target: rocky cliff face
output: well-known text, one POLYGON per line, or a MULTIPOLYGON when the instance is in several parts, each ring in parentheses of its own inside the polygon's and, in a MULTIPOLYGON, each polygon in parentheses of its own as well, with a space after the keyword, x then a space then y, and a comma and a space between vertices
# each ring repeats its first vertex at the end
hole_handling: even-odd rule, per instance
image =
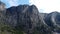
POLYGON ((39 13, 35 5, 30 6, 28 5, 20 5, 20 6, 8 8, 6 13, 7 17, 7 20, 9 24, 10 25, 14 26, 18 29, 22 28, 25 32, 30 32, 28 34, 32 32, 34 28, 35 26, 36 28, 37 22, 38 24, 40 20, 39 17, 38 13, 39 15, 39 13))
MULTIPOLYGON (((2 30, 4 32, 4 31, 7 32, 7 34, 10 32, 12 34, 14 33, 14 34, 53 34, 53 32, 60 32, 60 13, 57 12, 53 12, 48 14, 47 13, 39 13, 39 11, 38 10, 37 7, 35 5, 31 5, 31 6, 30 5, 19 5, 19 6, 14 6, 6 9, 4 8, 4 10, 2 11, 2 14, 1 11, 0 12, 1 14, 0 15, 2 15, 3 16, 3 18, 0 17, 3 21, 5 23, 3 24, 2 22, 0 22, 0 25, 2 23, 3 25, 2 27, 0 27, 0 31, 2 30), (23 33, 21 33, 22 31, 23 33), (5 11, 7 11, 5 12, 5 11), (3 19, 3 18, 5 18, 3 19), (4 20, 5 19, 5 21, 4 20), (6 25, 8 25, 6 26, 6 25), (11 32, 12 32, 12 33, 11 32)), ((0 3, 1 4, 1 3, 0 3)), ((1 6, 0 6, 1 7, 1 6)), ((3 7, 2 7, 3 8, 3 7)), ((1 20, 0 20, 1 21, 1 20)), ((1 34, 2 34, 2 33, 1 34)))
POLYGON ((4 6, 5 6, 5 4, 1 2, 0 3, 0 24, 5 22, 5 17, 6 19, 5 13, 6 13, 5 9, 6 10, 4 6))
POLYGON ((59 30, 60 27, 59 27, 59 24, 58 24, 59 23, 59 15, 60 13, 57 12, 53 12, 49 14, 46 14, 46 13, 39 13, 38 10, 35 5, 29 6, 29 5, 20 5, 16 7, 15 6, 7 9, 6 15, 7 15, 7 21, 9 25, 13 26, 13 27, 15 27, 16 29, 18 29, 18 30, 21 28, 22 30, 24 30, 25 32, 30 32, 28 34, 32 34, 32 32, 34 32, 34 30, 36 30, 39 31, 38 33, 40 34, 39 32, 43 31, 44 32, 45 31, 45 33, 49 31, 49 33, 51 34, 52 31, 56 31, 59 30), (51 30, 49 31, 50 28, 51 30), (47 30, 47 28, 49 29, 47 30), (38 30, 37 30, 38 27, 38 30), (40 29, 42 29, 40 30, 40 29), (45 28, 46 28, 46 29, 45 28))
POLYGON ((60 29, 60 24, 59 26, 60 22, 59 23, 60 19, 60 17, 59 19, 60 13, 58 12, 53 12, 49 14, 45 17, 45 19, 44 19, 46 24, 50 27, 52 27, 54 31, 57 31, 57 29, 59 33, 60 31, 59 32, 60 29), (47 18, 48 19, 46 19, 46 18, 47 18))

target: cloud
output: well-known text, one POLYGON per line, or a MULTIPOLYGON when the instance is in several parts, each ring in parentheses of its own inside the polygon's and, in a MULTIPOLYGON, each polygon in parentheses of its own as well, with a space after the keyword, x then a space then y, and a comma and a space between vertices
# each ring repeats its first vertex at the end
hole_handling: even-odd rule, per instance
POLYGON ((34 5, 33 4, 37 6, 38 10, 40 10, 40 0, 29 0, 30 5, 34 5))
POLYGON ((17 6, 18 4, 18 0, 7 0, 10 6, 17 6))
POLYGON ((60 0, 29 0, 29 2, 30 3, 28 3, 28 0, 27 0, 0 0, 3 1, 5 4, 6 2, 7 7, 16 6, 20 4, 25 4, 27 3, 30 4, 31 6, 32 4, 36 5, 39 11, 39 12, 48 13, 53 12, 51 11, 56 11, 60 12, 60 0), (25 2, 26 2, 26 3, 25 3, 25 2))
POLYGON ((25 4, 29 4, 29 0, 0 0, 5 3, 7 8, 11 7, 12 6, 18 6, 19 4, 23 4, 21 5, 25 4))
POLYGON ((5 3, 7 8, 13 6, 17 6, 19 1, 20 0, 0 0, 5 3))
POLYGON ((40 12, 49 13, 53 11, 57 11, 60 12, 60 0, 29 0, 29 2, 31 6, 33 4, 36 5, 38 9, 40 12), (41 10, 41 9, 43 9, 41 10), (42 10, 44 10, 42 11, 42 10))

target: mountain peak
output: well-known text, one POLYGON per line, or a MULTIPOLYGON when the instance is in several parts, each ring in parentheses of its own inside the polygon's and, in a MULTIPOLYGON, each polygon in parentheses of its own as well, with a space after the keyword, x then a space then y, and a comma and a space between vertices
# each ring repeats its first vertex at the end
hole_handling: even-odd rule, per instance
POLYGON ((13 12, 16 11, 14 12, 19 12, 22 13, 20 12, 25 13, 26 12, 38 14, 39 12, 36 6, 34 5, 21 5, 17 6, 14 6, 7 9, 8 11, 13 12), (13 10, 14 11, 12 11, 12 10, 13 10))
POLYGON ((5 9, 5 4, 4 3, 0 1, 0 11, 6 10, 5 9))

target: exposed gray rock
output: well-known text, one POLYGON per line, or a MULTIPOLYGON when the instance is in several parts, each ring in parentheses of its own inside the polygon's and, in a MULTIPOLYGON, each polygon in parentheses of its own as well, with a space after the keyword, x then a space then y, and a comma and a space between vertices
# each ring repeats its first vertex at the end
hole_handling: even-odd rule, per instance
POLYGON ((7 15, 7 21, 9 24, 10 25, 17 28, 16 29, 18 29, 19 30, 21 28, 23 31, 27 32, 28 34, 32 34, 32 32, 34 32, 34 30, 40 31, 39 32, 42 32, 42 33, 45 32, 47 34, 50 33, 51 34, 52 31, 59 31, 59 27, 57 25, 60 25, 58 24, 59 23, 59 18, 58 17, 60 13, 57 12, 52 12, 52 13, 48 14, 47 13, 39 13, 38 10, 35 5, 29 6, 29 5, 20 5, 16 7, 16 6, 7 9, 6 15, 7 15), (38 27, 38 30, 37 30, 38 27), (55 19, 53 20, 53 19, 55 19), (49 32, 47 33, 47 32, 49 32), (57 24, 57 25, 56 24, 57 24))
POLYGON ((60 31, 60 13, 56 12, 48 13, 50 14, 44 13, 39 13, 39 12, 36 6, 34 5, 29 6, 31 5, 23 5, 15 6, 5 9, 5 4, 1 2, 0 3, 0 11, 1 15, 0 13, 0 19, 1 17, 0 22, 1 20, 2 19, 2 22, 4 22, 9 25, 13 28, 17 30, 21 30, 28 34, 35 34, 33 33, 42 34, 52 34, 52 32, 60 32, 59 29, 60 31), (6 18, 6 22, 4 21, 3 20, 5 20, 6 18))

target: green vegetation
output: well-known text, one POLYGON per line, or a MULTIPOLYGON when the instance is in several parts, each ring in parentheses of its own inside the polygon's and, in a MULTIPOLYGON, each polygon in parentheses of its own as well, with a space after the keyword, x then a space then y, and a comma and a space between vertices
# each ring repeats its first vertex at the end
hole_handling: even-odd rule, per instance
POLYGON ((24 32, 20 30, 17 30, 8 25, 1 23, 0 26, 0 34, 24 34, 24 32))

